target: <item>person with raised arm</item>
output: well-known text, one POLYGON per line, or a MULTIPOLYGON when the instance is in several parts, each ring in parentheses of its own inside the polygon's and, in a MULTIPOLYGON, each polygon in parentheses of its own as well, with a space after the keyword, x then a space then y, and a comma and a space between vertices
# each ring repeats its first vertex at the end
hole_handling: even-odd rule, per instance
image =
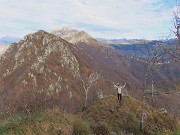
POLYGON ((126 84, 125 82, 124 86, 122 86, 118 83, 116 86, 114 83, 114 87, 118 88, 117 89, 117 93, 118 101, 120 103, 122 103, 122 89, 125 88, 126 84))

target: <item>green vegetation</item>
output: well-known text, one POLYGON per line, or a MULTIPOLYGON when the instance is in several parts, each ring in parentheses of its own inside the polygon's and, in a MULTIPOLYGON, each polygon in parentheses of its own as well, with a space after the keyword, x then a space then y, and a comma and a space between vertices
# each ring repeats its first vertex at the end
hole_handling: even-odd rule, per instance
POLYGON ((26 130, 24 127, 24 125, 29 125, 27 126, 33 125, 34 122, 43 120, 45 118, 45 114, 41 113, 36 113, 38 114, 35 114, 27 116, 17 116, 11 117, 9 118, 5 121, 0 122, 0 134, 6 134, 10 132, 11 131, 13 131, 14 134, 19 134, 17 135, 25 134, 26 130))
POLYGON ((73 133, 73 135, 90 135, 92 134, 91 130, 89 126, 86 122, 82 120, 80 116, 72 115, 68 114, 57 109, 52 109, 54 110, 49 110, 44 112, 38 113, 33 114, 28 116, 16 116, 12 117, 7 120, 2 121, 0 125, 0 135, 4 135, 8 134, 13 135, 27 135, 25 134, 32 135, 69 135, 73 133))
POLYGON ((179 82, 176 86, 177 93, 180 93, 180 84, 179 82))
POLYGON ((136 135, 141 135, 145 134, 149 135, 153 134, 164 135, 168 135, 170 134, 175 135, 179 135, 179 130, 175 131, 177 128, 176 122, 172 120, 167 116, 160 115, 159 113, 150 106, 146 105, 145 110, 147 114, 147 118, 145 122, 144 134, 140 130, 140 121, 141 103, 131 97, 124 97, 124 102, 121 104, 118 103, 115 97, 107 97, 97 101, 94 104, 78 114, 74 115, 66 113, 58 109, 54 109, 36 113, 26 116, 14 116, 9 118, 5 120, 0 121, 0 135, 50 135, 48 134, 55 135, 71 135, 69 134, 76 135, 109 135, 113 134, 121 135, 125 134, 132 133, 136 135))
POLYGON ((92 133, 90 127, 88 123, 84 121, 79 117, 80 118, 76 118, 74 122, 74 126, 73 135, 92 135, 92 133))
POLYGON ((180 129, 176 130, 178 131, 176 131, 171 135, 180 135, 180 129))

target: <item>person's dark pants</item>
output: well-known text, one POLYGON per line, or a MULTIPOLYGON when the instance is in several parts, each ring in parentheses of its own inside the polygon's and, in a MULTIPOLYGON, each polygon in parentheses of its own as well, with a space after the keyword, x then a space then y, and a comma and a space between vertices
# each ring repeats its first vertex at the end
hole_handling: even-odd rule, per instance
POLYGON ((121 102, 122 102, 122 94, 118 93, 118 101, 121 102))

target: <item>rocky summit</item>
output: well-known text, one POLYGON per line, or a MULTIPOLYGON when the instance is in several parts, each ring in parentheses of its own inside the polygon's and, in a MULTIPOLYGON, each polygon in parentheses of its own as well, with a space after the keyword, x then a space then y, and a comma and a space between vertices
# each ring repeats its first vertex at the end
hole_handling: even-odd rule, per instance
POLYGON ((73 44, 76 44, 80 42, 89 43, 97 43, 98 41, 93 38, 87 33, 83 31, 79 31, 75 29, 68 27, 63 27, 65 28, 53 30, 51 33, 56 35, 57 36, 58 36, 64 39, 73 44))

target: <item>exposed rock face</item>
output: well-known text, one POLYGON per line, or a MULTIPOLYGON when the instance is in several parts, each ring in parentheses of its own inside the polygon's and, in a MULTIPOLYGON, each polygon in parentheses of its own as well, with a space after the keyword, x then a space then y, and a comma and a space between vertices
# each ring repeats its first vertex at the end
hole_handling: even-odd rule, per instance
MULTIPOLYGON (((99 78, 91 85, 90 89, 87 94, 84 88, 90 84, 88 83, 93 81, 90 75, 97 72, 90 69, 86 63, 86 61, 93 61, 88 57, 75 46, 60 38, 41 30, 35 33, 25 36, 23 40, 18 43, 14 43, 8 50, 1 58, 0 63, 0 108, 1 114, 15 112, 19 111, 28 112, 38 109, 51 108, 56 107, 56 106, 71 112, 76 110, 79 108, 84 106, 85 98, 88 102, 88 104, 93 101, 92 95, 96 96, 100 87, 101 87, 98 82, 99 81, 103 82, 103 77, 98 73, 99 78)), ((106 86, 108 88, 107 84, 106 86)))
POLYGON ((64 28, 51 31, 53 32, 51 33, 60 37, 73 44, 76 44, 81 42, 89 44, 101 44, 98 41, 93 38, 87 33, 83 31, 78 31, 78 30, 67 27, 64 27, 64 28))
POLYGON ((8 45, 0 45, 0 58, 3 54, 9 47, 8 45))

